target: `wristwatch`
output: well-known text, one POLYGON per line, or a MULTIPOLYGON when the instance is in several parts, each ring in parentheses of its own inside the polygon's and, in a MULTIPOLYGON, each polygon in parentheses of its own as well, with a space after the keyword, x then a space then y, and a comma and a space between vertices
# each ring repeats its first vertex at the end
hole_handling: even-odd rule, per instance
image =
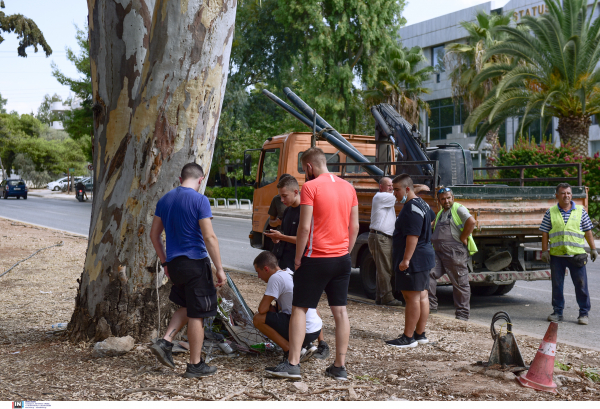
POLYGON ((167 266, 167 262, 163 262, 165 263, 161 263, 162 268, 163 267, 167 266))

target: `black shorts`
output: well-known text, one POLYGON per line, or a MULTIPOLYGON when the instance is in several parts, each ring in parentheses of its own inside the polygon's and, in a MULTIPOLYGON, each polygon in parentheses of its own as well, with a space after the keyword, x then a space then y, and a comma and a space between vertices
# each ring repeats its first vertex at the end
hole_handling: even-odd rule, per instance
POLYGON ((396 278, 396 289, 402 291, 423 291, 429 288, 430 270, 423 271, 417 272, 406 273, 397 269, 396 270, 395 274, 396 278))
POLYGON ((351 271, 351 262, 350 255, 348 254, 340 257, 326 258, 316 258, 302 257, 300 268, 294 273, 293 280, 294 284, 292 305, 297 307, 308 308, 316 308, 324 290, 327 295, 328 301, 330 306, 347 306, 347 300, 348 288, 351 271))
MULTIPOLYGON (((289 341, 289 324, 291 316, 285 313, 281 312, 276 313, 270 311, 266 313, 265 324, 272 328, 285 339, 289 341)), ((317 339, 321 331, 321 328, 317 331, 312 333, 307 333, 303 342, 302 346, 304 347, 312 342, 317 339)))
POLYGON ((217 291, 214 285, 210 261, 208 257, 198 260, 190 259, 184 256, 180 256, 175 258, 167 263, 168 273, 173 284, 170 294, 169 299, 176 304, 186 308, 188 318, 201 318, 215 316, 217 312, 217 291))

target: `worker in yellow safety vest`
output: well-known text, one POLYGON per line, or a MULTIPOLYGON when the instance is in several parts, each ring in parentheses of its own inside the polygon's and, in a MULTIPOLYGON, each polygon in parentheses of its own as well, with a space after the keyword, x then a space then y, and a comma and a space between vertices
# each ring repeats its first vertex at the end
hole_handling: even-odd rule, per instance
POLYGON ((542 234, 542 261, 550 263, 551 267, 552 291, 552 304, 554 312, 548 317, 548 321, 557 322, 563 321, 564 299, 564 281, 567 267, 568 268, 575 288, 576 299, 579 306, 578 324, 587 325, 591 305, 586 273, 587 255, 585 248, 586 240, 589 246, 591 259, 595 261, 598 256, 592 231, 592 223, 585 209, 581 206, 576 206, 572 199, 572 189, 568 183, 561 183, 557 186, 555 195, 558 203, 547 211, 540 227, 542 234))
POLYGON ((430 312, 437 312, 438 302, 436 295, 437 279, 447 274, 453 287, 453 297, 455 308, 455 317, 461 320, 468 321, 470 312, 470 288, 467 264, 470 256, 478 251, 471 234, 476 223, 466 207, 454 201, 454 196, 451 188, 442 188, 436 193, 441 208, 437 215, 433 225, 432 243, 435 250, 435 258, 436 264, 430 273, 429 294, 430 312))

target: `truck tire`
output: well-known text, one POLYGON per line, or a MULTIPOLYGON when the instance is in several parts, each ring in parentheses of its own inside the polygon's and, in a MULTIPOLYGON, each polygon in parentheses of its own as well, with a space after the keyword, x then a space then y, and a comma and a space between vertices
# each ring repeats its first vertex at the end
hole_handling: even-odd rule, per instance
POLYGON ((497 290, 499 289, 499 285, 491 284, 493 285, 485 286, 471 286, 471 294, 474 296, 489 296, 494 295, 497 290))
POLYGON ((363 290, 367 298, 374 299, 376 298, 376 265, 371 253, 368 249, 363 252, 361 257, 360 266, 360 275, 362 283, 363 290))
POLYGON ((504 295, 510 292, 514 287, 516 283, 516 281, 512 283, 504 285, 499 285, 497 290, 494 293, 494 295, 504 295))

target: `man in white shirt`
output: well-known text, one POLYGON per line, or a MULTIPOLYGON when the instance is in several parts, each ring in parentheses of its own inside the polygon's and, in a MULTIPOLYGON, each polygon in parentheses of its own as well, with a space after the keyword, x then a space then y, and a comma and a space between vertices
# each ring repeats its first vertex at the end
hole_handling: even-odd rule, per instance
MULTIPOLYGON (((368 241, 368 246, 376 265, 376 305, 401 306, 402 302, 394 298, 391 282, 392 274, 392 237, 396 220, 396 214, 395 209, 396 199, 393 193, 393 187, 392 180, 388 177, 382 177, 379 182, 379 191, 374 197, 372 203, 370 230, 368 241)), ((429 186, 414 184, 414 192, 429 191, 429 186)))
MULTIPOLYGON (((263 251, 256 258, 253 264, 259 278, 268 284, 253 320, 254 326, 284 350, 284 359, 287 359, 289 351, 289 324, 292 310, 293 290, 293 272, 289 269, 281 270, 274 254, 268 251, 263 251)), ((308 360, 317 348, 310 344, 320 336, 322 328, 322 321, 314 308, 307 310, 306 319, 306 334, 302 345, 301 362, 308 360)))

